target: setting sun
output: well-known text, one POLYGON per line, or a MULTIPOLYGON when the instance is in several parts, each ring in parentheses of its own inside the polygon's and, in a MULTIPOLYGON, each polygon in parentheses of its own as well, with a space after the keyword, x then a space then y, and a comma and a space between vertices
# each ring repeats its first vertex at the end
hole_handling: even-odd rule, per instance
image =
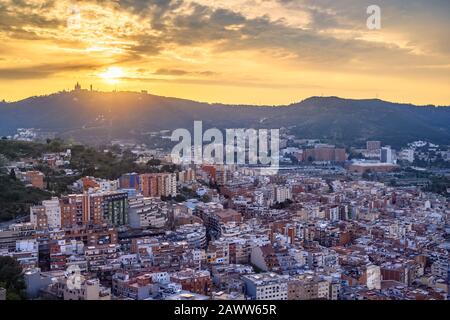
POLYGON ((111 84, 115 84, 119 82, 120 78, 122 78, 124 75, 122 68, 118 67, 109 67, 108 69, 99 75, 99 76, 107 82, 111 84))

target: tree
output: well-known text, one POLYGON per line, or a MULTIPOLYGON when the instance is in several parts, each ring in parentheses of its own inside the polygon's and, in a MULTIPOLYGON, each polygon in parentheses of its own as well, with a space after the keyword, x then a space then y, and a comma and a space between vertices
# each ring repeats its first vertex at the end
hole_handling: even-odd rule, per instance
POLYGON ((200 199, 202 202, 207 203, 211 201, 211 199, 209 195, 205 194, 206 195, 203 195, 200 199))
POLYGON ((6 289, 7 296, 7 300, 18 300, 25 299, 25 292, 26 286, 23 278, 22 269, 19 263, 15 259, 5 256, 7 257, 0 257, 0 287, 6 289))
POLYGON ((0 154, 0 173, 3 172, 4 168, 7 164, 8 163, 7 159, 4 155, 0 154))
POLYGON ((372 170, 370 169, 366 170, 365 170, 362 175, 362 178, 366 180, 371 180, 372 176, 372 170))
POLYGON ((173 173, 178 170, 179 172, 179 167, 177 165, 173 164, 166 164, 161 167, 161 172, 173 173))
POLYGON ((186 201, 186 197, 182 195, 177 195, 174 199, 175 201, 179 203, 182 202, 186 201))
POLYGON ((12 180, 16 180, 17 178, 16 179, 16 174, 14 169, 11 169, 9 175, 12 180))
POLYGON ((159 166, 161 164, 161 160, 152 158, 153 159, 150 159, 147 163, 147 165, 152 166, 159 166))
POLYGON ((172 200, 172 196, 171 195, 167 196, 163 196, 163 194, 160 198, 162 201, 167 202, 172 200))

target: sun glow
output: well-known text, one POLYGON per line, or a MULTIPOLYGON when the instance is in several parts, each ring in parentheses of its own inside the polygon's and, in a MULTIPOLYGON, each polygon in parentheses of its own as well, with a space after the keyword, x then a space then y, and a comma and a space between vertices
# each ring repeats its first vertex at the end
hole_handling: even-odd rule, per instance
POLYGON ((108 69, 99 75, 100 77, 108 83, 113 84, 117 84, 124 75, 124 72, 122 68, 118 67, 109 67, 108 69))

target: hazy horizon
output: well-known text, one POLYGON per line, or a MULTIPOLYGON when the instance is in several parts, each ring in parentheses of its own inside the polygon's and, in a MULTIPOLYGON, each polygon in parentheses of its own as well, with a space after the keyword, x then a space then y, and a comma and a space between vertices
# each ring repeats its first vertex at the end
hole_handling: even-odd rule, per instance
MULTIPOLYGON (((256 104, 234 103, 225 103, 218 101, 204 101, 191 99, 177 96, 161 95, 143 89, 139 91, 138 89, 134 90, 97 90, 93 87, 92 93, 125 93, 146 94, 169 99, 173 99, 188 100, 197 103, 212 104, 220 104, 228 106, 246 106, 253 107, 251 106, 270 107, 287 107, 292 105, 301 103, 309 99, 317 98, 322 99, 329 99, 333 98, 352 101, 365 101, 376 100, 387 103, 402 105, 408 105, 420 107, 427 107, 450 108, 450 103, 438 105, 434 104, 416 104, 406 101, 393 101, 382 99, 378 97, 365 97, 359 98, 336 96, 312 96, 301 98, 286 104, 256 104)), ((2 99, 2 102, 9 104, 16 103, 32 98, 46 97, 62 93, 67 93, 76 92, 72 89, 64 89, 60 91, 39 94, 30 96, 16 100, 10 100, 2 99)), ((82 87, 82 92, 91 92, 89 87, 82 87)))

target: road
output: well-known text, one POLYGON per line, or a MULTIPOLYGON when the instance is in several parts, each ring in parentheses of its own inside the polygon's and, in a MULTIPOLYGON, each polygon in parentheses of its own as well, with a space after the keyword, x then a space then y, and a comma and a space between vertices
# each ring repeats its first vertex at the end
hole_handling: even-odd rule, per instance
POLYGON ((0 222, 0 230, 5 229, 6 229, 11 225, 13 224, 25 222, 29 220, 29 216, 23 216, 15 219, 4 222, 0 222))

